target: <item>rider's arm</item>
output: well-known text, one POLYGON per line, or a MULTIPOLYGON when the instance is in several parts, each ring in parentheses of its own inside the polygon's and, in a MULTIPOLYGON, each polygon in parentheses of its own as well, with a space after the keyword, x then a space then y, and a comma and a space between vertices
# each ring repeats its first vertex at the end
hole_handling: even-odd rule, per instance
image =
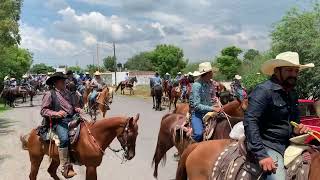
POLYGON ((252 152, 258 160, 261 160, 265 158, 269 157, 267 153, 261 138, 258 123, 259 125, 259 119, 268 106, 268 102, 272 101, 270 98, 268 90, 260 86, 259 86, 250 94, 249 98, 249 102, 248 107, 245 113, 243 124, 244 124, 245 134, 246 137, 248 150, 252 152))
POLYGON ((213 111, 213 107, 211 106, 206 105, 202 104, 201 105, 200 88, 201 88, 200 84, 194 83, 196 84, 193 84, 192 88, 192 92, 191 96, 190 101, 191 104, 193 109, 197 112, 200 112, 205 114, 206 113, 213 111))
POLYGON ((43 95, 41 110, 40 112, 41 116, 46 117, 52 117, 57 116, 57 114, 58 112, 51 110, 52 107, 51 106, 52 102, 51 93, 49 90, 48 92, 46 92, 44 96, 43 95))

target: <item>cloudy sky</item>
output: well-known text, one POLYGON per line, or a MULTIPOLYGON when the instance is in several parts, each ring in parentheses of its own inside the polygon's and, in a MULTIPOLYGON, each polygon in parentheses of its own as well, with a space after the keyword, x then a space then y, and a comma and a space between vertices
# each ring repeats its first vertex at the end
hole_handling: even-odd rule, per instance
POLYGON ((25 0, 20 24, 22 39, 21 45, 34 53, 35 63, 43 62, 55 66, 64 64, 71 65, 77 64, 84 66, 93 62, 97 63, 97 42, 99 46, 98 54, 100 64, 102 57, 113 54, 111 47, 112 41, 116 42, 117 59, 121 62, 125 62, 129 57, 142 51, 152 50, 158 43, 171 43, 183 48, 186 58, 195 61, 210 59, 217 55, 222 48, 229 45, 236 45, 244 49, 253 48, 263 51, 269 48, 270 42, 269 34, 272 28, 272 24, 280 20, 287 10, 293 7, 299 7, 305 9, 309 7, 311 0, 280 0, 276 1, 264 0, 44 0, 25 0))

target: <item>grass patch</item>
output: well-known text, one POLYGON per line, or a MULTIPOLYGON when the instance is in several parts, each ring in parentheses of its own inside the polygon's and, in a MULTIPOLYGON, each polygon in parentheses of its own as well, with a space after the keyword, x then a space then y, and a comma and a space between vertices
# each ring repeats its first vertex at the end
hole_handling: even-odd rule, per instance
POLYGON ((2 103, 0 103, 0 113, 4 111, 10 109, 8 107, 4 107, 4 104, 2 103))
POLYGON ((134 91, 136 97, 137 96, 150 97, 150 87, 147 85, 138 85, 134 87, 134 91))

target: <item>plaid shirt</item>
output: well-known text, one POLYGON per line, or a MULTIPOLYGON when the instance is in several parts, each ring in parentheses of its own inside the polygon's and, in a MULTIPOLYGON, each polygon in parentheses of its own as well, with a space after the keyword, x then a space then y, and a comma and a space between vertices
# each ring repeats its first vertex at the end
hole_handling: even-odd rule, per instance
POLYGON ((193 112, 197 112, 202 114, 204 115, 209 112, 212 112, 213 110, 213 100, 215 96, 215 92, 211 82, 209 83, 205 82, 200 79, 194 83, 193 82, 192 89, 192 90, 190 98, 190 105, 193 112))
MULTIPOLYGON (((71 96, 69 91, 68 90, 60 91, 56 89, 55 89, 57 97, 57 99, 60 105, 61 109, 61 110, 65 111, 68 115, 73 115, 74 113, 74 108, 72 105, 71 100, 71 96)), ((52 101, 51 92, 49 91, 47 92, 46 92, 44 96, 43 95, 41 111, 40 112, 41 116, 46 117, 48 117, 53 116, 51 117, 57 116, 57 114, 58 112, 51 110, 53 109, 52 105, 52 101)))

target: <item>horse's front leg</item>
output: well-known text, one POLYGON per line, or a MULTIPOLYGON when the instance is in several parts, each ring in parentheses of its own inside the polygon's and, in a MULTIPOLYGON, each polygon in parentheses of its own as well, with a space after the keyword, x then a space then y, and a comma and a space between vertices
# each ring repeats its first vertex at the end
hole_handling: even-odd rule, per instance
POLYGON ((90 166, 88 167, 86 167, 86 180, 97 180, 97 176, 96 167, 90 166))

